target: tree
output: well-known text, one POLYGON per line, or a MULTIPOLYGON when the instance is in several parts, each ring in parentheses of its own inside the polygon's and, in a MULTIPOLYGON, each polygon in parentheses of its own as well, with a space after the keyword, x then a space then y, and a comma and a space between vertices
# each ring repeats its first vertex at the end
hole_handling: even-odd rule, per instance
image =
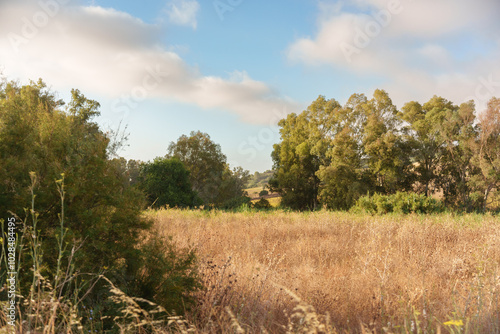
MULTIPOLYGON (((123 173, 120 159, 110 159, 109 148, 110 139, 93 120, 99 113, 99 103, 86 98, 77 90, 72 90, 72 98, 68 105, 55 97, 41 80, 24 86, 11 82, 0 85, 0 212, 11 211, 23 219, 33 200, 37 218, 37 237, 41 248, 39 254, 43 254, 38 273, 33 272, 29 264, 30 258, 25 252, 19 252, 25 266, 19 269, 20 293, 26 296, 33 277, 40 282, 40 274, 46 283, 53 282, 60 259, 63 273, 74 276, 59 277, 59 282, 64 281, 66 289, 75 289, 75 297, 87 296, 85 303, 99 303, 101 311, 105 311, 103 294, 110 290, 99 283, 88 294, 80 289, 90 280, 104 273, 121 289, 140 297, 146 296, 144 284, 154 279, 161 287, 153 297, 158 301, 176 302, 181 312, 188 293, 197 288, 194 253, 190 251, 184 256, 171 248, 170 240, 140 240, 144 232, 152 223, 141 214, 146 203, 143 194, 130 184, 130 177, 123 173), (61 199, 58 186, 62 185, 62 173, 64 177, 64 222, 65 234, 61 260, 58 256, 58 237, 60 233, 61 199), (160 252, 169 247, 169 253, 162 256, 160 252), (173 288, 176 294, 162 295, 173 288)), ((0 285, 5 284, 3 267, 0 271, 0 285)), ((24 241, 32 236, 26 235, 24 241)))
POLYGON ((410 102, 404 105, 402 112, 402 119, 409 123, 406 136, 405 138, 412 148, 412 158, 413 168, 420 186, 417 190, 427 196, 432 195, 439 187, 438 183, 440 175, 440 169, 446 141, 441 133, 446 116, 456 111, 457 107, 445 99, 440 97, 435 96, 422 106, 417 102, 410 102))
POLYGON ((500 185, 500 99, 494 97, 489 102, 486 111, 479 116, 480 121, 479 126, 480 131, 478 140, 476 146, 474 161, 476 165, 480 170, 480 174, 473 180, 476 186, 483 190, 483 209, 486 209, 489 196, 494 189, 499 189, 500 185))
POLYGON ((249 177, 249 173, 241 168, 230 169, 227 163, 226 156, 222 153, 220 145, 213 142, 208 134, 198 131, 196 132, 191 132, 190 136, 183 135, 176 142, 172 142, 169 146, 167 157, 176 157, 183 163, 190 172, 189 177, 191 183, 194 191, 197 192, 204 204, 216 206, 223 205, 225 202, 246 196, 244 189, 249 177))
POLYGON ((469 211, 473 210, 477 205, 477 200, 470 197, 475 190, 473 185, 472 180, 479 172, 478 168, 473 164, 474 148, 478 133, 475 114, 475 106, 473 100, 460 105, 458 108, 446 109, 446 115, 442 123, 441 136, 444 142, 442 156, 440 164, 438 185, 442 188, 445 202, 447 205, 462 209, 469 211))
POLYGON ((356 203, 357 199, 368 191, 372 185, 368 175, 362 166, 360 151, 358 143, 350 126, 346 124, 346 126, 336 135, 328 154, 331 159, 330 165, 325 166, 321 166, 317 174, 321 182, 321 189, 319 194, 320 202, 329 209, 342 210, 347 210, 356 203))
POLYGON ((121 172, 125 177, 125 181, 127 185, 133 186, 137 186, 139 182, 139 177, 140 171, 142 167, 141 167, 144 163, 138 160, 131 159, 127 161, 124 157, 114 158, 112 162, 116 163, 121 172))
POLYGON ((177 157, 187 168, 190 172, 190 180, 194 190, 206 204, 214 203, 218 192, 218 187, 222 181, 222 175, 225 169, 226 156, 221 151, 220 145, 216 144, 211 140, 209 135, 205 133, 192 131, 190 136, 182 135, 176 142, 169 145, 167 157, 177 157))
POLYGON ((64 172, 65 192, 65 225, 68 229, 67 242, 81 247, 73 259, 75 266, 84 272, 98 273, 104 267, 112 268, 109 275, 124 283, 131 282, 140 264, 139 250, 131 245, 136 245, 140 231, 148 227, 150 223, 140 215, 144 204, 141 193, 127 185, 117 164, 110 160, 107 151, 109 139, 92 120, 99 114, 99 103, 86 98, 77 90, 72 90, 71 102, 64 108, 64 102, 55 98, 55 94, 46 89, 46 85, 41 81, 23 86, 10 82, 0 89, 0 174, 2 178, 0 185, 0 208, 2 212, 12 211, 22 218, 25 209, 32 206, 30 171, 36 175, 35 194, 35 208, 39 213, 40 238, 44 240, 43 249, 46 274, 51 275, 57 259, 54 250, 56 246, 56 232, 59 225, 60 199, 55 182, 64 172))
POLYGON ((261 197, 269 195, 269 192, 266 190, 264 189, 260 191, 258 195, 260 196, 258 197, 261 197))
POLYGON ((385 91, 381 90, 376 90, 372 99, 364 104, 363 108, 366 115, 366 122, 363 127, 363 143, 362 141, 364 159, 374 178, 377 192, 384 193, 394 193, 401 190, 409 190, 410 184, 409 170, 410 164, 409 156, 407 148, 402 139, 400 132, 402 126, 398 111, 385 91))
POLYGON ((140 174, 140 188, 146 193, 149 205, 156 209, 167 205, 171 207, 193 207, 202 203, 196 194, 192 189, 189 179, 189 172, 178 158, 157 158, 152 162, 147 163, 142 166, 140 174))
POLYGON ((248 202, 248 195, 245 189, 245 185, 247 184, 250 177, 249 172, 241 167, 236 167, 231 170, 227 164, 225 170, 222 176, 222 181, 218 189, 218 195, 215 202, 216 205, 226 208, 233 208, 244 202, 248 202))
POLYGON ((322 131, 328 132, 328 129, 316 128, 317 120, 322 118, 333 111, 339 105, 335 100, 328 101, 321 96, 299 115, 294 113, 290 114, 286 118, 279 121, 281 140, 280 144, 275 144, 272 154, 275 172, 269 183, 270 191, 280 193, 282 198, 281 202, 283 206, 298 210, 314 210, 318 205, 318 193, 320 181, 316 174, 321 164, 321 160, 326 158, 326 148, 327 142, 322 140, 323 136, 322 131))
POLYGON ((272 155, 274 163, 275 175, 270 181, 270 190, 280 193, 282 197, 282 205, 295 209, 304 210, 313 210, 320 204, 333 209, 341 209, 348 208, 363 191, 360 183, 363 173, 361 163, 361 155, 360 146, 362 138, 362 127, 364 123, 364 113, 362 107, 366 102, 364 95, 354 94, 349 100, 345 107, 341 107, 339 103, 333 99, 327 100, 324 96, 320 96, 304 111, 299 115, 291 114, 279 123, 282 142, 275 145, 272 155))
POLYGON ((268 200, 264 198, 261 198, 261 199, 253 204, 253 207, 256 209, 271 209, 272 207, 272 206, 268 200))

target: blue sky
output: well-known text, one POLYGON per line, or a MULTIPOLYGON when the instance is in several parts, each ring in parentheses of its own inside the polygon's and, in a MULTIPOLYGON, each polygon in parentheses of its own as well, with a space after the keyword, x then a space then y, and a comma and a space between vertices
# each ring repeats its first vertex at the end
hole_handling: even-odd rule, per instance
POLYGON ((381 0, 327 1, 303 0, 272 1, 226 0, 157 0, 151 1, 85 0, 3 0, 0 4, 0 65, 6 78, 23 81, 41 78, 63 98, 67 98, 71 88, 79 88, 86 96, 101 102, 101 116, 97 121, 105 128, 117 129, 120 123, 127 126, 129 137, 128 145, 120 154, 126 158, 146 161, 165 154, 169 144, 183 134, 198 130, 208 133, 222 148, 232 166, 241 166, 252 171, 270 170, 272 145, 279 141, 277 121, 292 112, 300 112, 321 94, 344 103, 352 93, 363 93, 370 97, 376 88, 385 89, 398 107, 411 100, 425 102, 434 95, 441 95, 457 104, 474 98, 479 113, 491 96, 500 96, 500 2, 496 0, 381 0))

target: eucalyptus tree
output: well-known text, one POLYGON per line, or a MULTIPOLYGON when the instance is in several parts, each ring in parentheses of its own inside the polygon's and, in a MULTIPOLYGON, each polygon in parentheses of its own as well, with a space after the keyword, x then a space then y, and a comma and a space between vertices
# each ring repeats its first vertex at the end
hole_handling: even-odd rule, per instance
POLYGON ((486 111, 479 116, 479 135, 476 146, 474 161, 480 172, 474 181, 475 185, 481 189, 483 194, 483 208, 486 209, 489 198, 493 190, 500 190, 500 99, 493 97, 489 102, 486 111))

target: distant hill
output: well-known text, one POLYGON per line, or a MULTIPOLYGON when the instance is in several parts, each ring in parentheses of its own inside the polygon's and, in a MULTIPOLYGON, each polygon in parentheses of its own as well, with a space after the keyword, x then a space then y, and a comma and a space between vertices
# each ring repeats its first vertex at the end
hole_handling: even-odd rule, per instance
POLYGON ((269 180, 272 176, 274 172, 270 170, 261 173, 260 172, 256 172, 252 175, 251 175, 246 187, 249 188, 263 187, 267 185, 269 180))

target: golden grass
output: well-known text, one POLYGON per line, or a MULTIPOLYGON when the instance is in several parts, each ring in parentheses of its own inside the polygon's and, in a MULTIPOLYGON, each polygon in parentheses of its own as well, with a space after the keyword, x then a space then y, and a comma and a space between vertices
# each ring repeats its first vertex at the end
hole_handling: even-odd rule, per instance
POLYGON ((173 236, 181 247, 196 247, 200 260, 200 269, 207 289, 197 295, 199 303, 195 311, 187 315, 189 322, 195 324, 199 332, 239 332, 236 321, 245 332, 286 332, 295 321, 304 322, 307 316, 300 318, 301 313, 323 315, 322 324, 329 323, 333 330, 355 332, 376 330, 380 332, 426 332, 447 331, 498 333, 500 329, 500 219, 489 215, 389 216, 377 217, 328 212, 308 213, 265 212, 235 213, 171 210, 147 212, 156 220, 157 231, 164 236, 173 236), (300 305, 290 292, 301 297, 300 305))
MULTIPOLYGON (((269 197, 271 198, 266 198, 272 207, 277 208, 281 203, 281 197, 269 197)), ((260 200, 258 199, 256 199, 251 201, 254 205, 256 203, 260 200)))
MULTIPOLYGON (((256 187, 254 188, 249 188, 245 189, 245 190, 250 198, 258 198, 261 191, 264 190, 263 187, 256 187)), ((280 205, 281 201, 281 196, 274 197, 264 196, 269 202, 270 203, 272 207, 277 207, 280 205)), ((259 199, 255 199, 250 202, 255 203, 259 201, 259 199)), ((276 192, 271 194, 276 195, 276 192)))
POLYGON ((250 198, 252 198, 259 197, 259 193, 265 189, 262 187, 256 187, 252 188, 249 188, 245 189, 245 190, 250 198))

